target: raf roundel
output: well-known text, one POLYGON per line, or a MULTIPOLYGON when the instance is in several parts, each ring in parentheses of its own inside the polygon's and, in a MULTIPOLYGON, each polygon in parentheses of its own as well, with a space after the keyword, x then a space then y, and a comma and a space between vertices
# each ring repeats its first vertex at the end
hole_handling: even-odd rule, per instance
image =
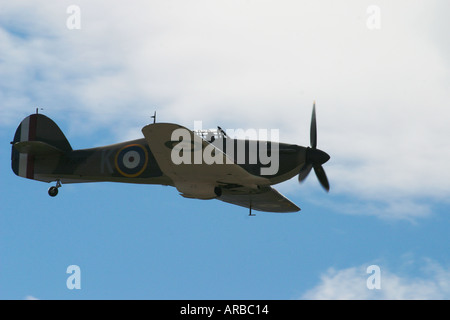
POLYGON ((132 145, 128 145, 119 150, 116 155, 115 160, 115 164, 116 168, 120 174, 126 177, 136 177, 143 173, 147 166, 148 160, 148 153, 146 149, 142 146, 138 144, 134 144, 132 145))

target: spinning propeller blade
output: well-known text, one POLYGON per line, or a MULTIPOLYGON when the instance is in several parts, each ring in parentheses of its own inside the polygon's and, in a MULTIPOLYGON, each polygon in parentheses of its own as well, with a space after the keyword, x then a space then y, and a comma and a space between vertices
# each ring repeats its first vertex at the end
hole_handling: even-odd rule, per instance
POLYGON ((304 181, 310 172, 313 167, 314 171, 320 183, 324 189, 328 192, 330 188, 327 176, 322 166, 322 164, 326 163, 330 158, 328 154, 321 150, 317 148, 317 127, 316 120, 315 103, 314 101, 311 121, 310 136, 310 142, 311 146, 306 149, 306 159, 304 166, 300 169, 298 177, 299 181, 300 182, 304 181))

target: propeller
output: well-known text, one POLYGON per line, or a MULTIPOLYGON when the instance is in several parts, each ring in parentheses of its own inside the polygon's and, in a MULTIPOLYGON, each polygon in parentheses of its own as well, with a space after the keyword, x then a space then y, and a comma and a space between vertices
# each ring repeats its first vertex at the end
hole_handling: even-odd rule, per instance
POLYGON ((315 103, 314 101, 311 121, 310 136, 310 143, 311 147, 306 148, 305 163, 299 172, 298 178, 300 182, 304 181, 312 169, 314 168, 314 171, 320 183, 324 189, 328 192, 330 188, 328 180, 325 172, 322 166, 325 163, 330 159, 329 155, 323 151, 317 148, 317 129, 316 120, 315 103))

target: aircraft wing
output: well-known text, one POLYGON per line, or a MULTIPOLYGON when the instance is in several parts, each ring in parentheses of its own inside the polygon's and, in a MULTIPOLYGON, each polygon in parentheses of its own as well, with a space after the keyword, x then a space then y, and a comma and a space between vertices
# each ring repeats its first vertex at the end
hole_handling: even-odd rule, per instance
POLYGON ((296 212, 301 210, 300 208, 273 188, 269 186, 262 188, 256 192, 247 192, 240 187, 238 191, 231 189, 232 190, 224 189, 222 195, 216 199, 226 202, 248 208, 252 208, 254 210, 269 212, 296 212))
POLYGON ((163 123, 154 123, 144 127, 142 131, 152 153, 161 169, 174 183, 177 187, 184 184, 209 184, 221 187, 222 193, 217 199, 233 204, 249 208, 260 211, 279 212, 289 212, 300 211, 298 207, 270 186, 270 181, 266 178, 253 175, 235 163, 222 151, 195 134, 190 130, 177 124, 163 123), (190 141, 184 150, 191 150, 191 162, 175 164, 172 158, 172 150, 176 151, 174 155, 180 155, 176 145, 186 143, 173 132, 179 128, 190 141), (195 150, 199 150, 203 153, 206 149, 208 154, 215 154, 217 162, 206 164, 204 159, 194 159, 195 150))
MULTIPOLYGON (((177 124, 163 123, 156 123, 145 126, 142 131, 151 151, 163 172, 173 180, 175 184, 185 182, 195 181, 201 183, 211 183, 215 184, 219 181, 223 182, 248 186, 269 185, 270 183, 268 179, 252 175, 241 167, 233 163, 231 159, 220 150, 198 136, 188 129, 177 124), (172 133, 178 129, 187 134, 191 142, 188 149, 192 148, 190 163, 186 163, 174 164, 172 157, 172 149, 179 143, 186 143, 181 139, 172 140, 172 133), (195 142, 199 148, 202 148, 200 156, 207 147, 214 153, 218 153, 217 158, 221 157, 221 163, 206 164, 202 156, 199 163, 195 158, 195 142)), ((178 155, 179 151, 174 153, 178 155)))

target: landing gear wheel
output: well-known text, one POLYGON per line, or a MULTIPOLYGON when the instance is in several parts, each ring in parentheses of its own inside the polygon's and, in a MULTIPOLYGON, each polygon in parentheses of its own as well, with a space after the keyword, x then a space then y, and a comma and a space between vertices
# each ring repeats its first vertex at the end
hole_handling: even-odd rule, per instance
POLYGON ((58 194, 58 188, 54 186, 53 186, 49 188, 48 191, 49 196, 54 197, 58 194))
POLYGON ((48 189, 48 192, 49 196, 54 197, 58 194, 58 190, 61 186, 61 183, 59 179, 57 179, 56 182, 56 186, 53 186, 48 189))

